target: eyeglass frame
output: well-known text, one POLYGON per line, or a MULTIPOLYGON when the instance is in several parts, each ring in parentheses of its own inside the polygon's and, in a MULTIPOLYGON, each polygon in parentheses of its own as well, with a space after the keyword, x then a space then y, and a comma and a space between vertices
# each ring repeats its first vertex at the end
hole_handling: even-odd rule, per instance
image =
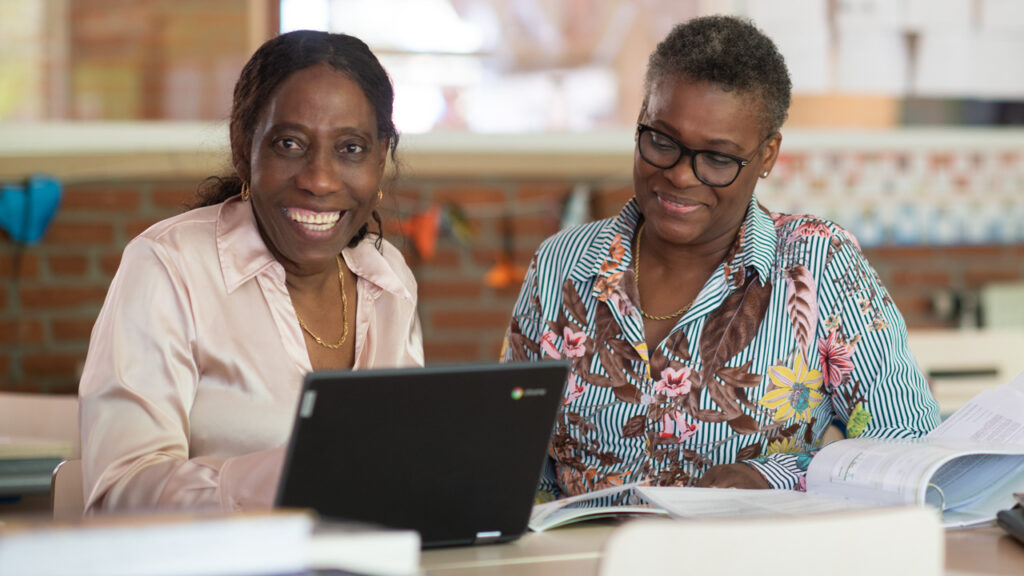
MULTIPOLYGON (((710 187, 723 188, 732 185, 738 177, 743 168, 750 164, 753 160, 714 150, 698 149, 692 149, 684 145, 677 139, 666 133, 646 124, 638 122, 636 134, 637 150, 642 159, 650 165, 663 170, 668 170, 677 166, 684 156, 689 156, 691 161, 691 169, 695 177, 702 183, 710 187), (731 180, 725 184, 712 184, 704 180, 697 171, 696 156, 702 153, 712 154, 730 159, 738 165, 736 172, 731 180), (640 144, 640 138, 645 131, 653 132, 658 135, 662 136, 677 146, 679 150, 679 156, 673 163, 667 166, 660 166, 654 163, 643 154, 640 144)), ((774 134, 770 134, 758 144, 755 155, 774 134)))

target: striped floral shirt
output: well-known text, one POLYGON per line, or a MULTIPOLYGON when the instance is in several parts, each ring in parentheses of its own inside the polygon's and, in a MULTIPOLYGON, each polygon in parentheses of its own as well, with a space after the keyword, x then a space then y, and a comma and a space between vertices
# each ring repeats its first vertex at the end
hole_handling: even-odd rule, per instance
POLYGON ((809 216, 769 213, 753 197, 735 244, 665 340, 648 349, 632 273, 632 239, 641 215, 632 199, 616 217, 567 229, 544 241, 530 265, 507 332, 503 356, 506 361, 534 361, 547 358, 568 359, 571 366, 562 409, 553 434, 549 464, 540 488, 554 496, 573 495, 643 479, 659 485, 692 485, 709 466, 743 461, 757 468, 774 488, 801 488, 809 462, 832 421, 844 424, 847 436, 904 438, 921 436, 938 424, 938 407, 909 350, 904 320, 850 233, 831 222, 809 216))

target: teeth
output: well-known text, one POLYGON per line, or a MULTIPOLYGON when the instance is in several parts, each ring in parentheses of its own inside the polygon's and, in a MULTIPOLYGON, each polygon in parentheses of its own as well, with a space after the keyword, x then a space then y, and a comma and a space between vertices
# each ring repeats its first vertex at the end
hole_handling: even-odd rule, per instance
POLYGON ((293 209, 288 209, 288 215, 292 220, 305 226, 313 230, 326 230, 332 227, 340 218, 340 212, 316 212, 307 210, 293 209))
POLYGON ((659 196, 660 199, 669 204, 673 206, 686 207, 690 206, 690 204, 677 201, 667 197, 663 196, 659 196))

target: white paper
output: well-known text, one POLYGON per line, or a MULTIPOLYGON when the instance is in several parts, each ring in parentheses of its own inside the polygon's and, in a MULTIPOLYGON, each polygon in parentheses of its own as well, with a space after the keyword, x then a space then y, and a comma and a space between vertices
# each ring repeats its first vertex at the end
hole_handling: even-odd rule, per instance
POLYGON ((676 517, 685 519, 698 518, 778 516, 802 516, 808 514, 865 508, 866 504, 840 499, 828 498, 801 492, 785 490, 768 490, 641 486, 634 489, 641 497, 676 517))
POLYGON ((539 532, 579 521, 609 517, 633 515, 665 515, 664 511, 639 501, 633 490, 641 483, 635 482, 536 505, 532 509, 529 524, 531 530, 539 532), (596 505, 595 502, 607 498, 617 496, 618 503, 606 505, 596 505))
POLYGON ((946 419, 927 436, 930 438, 939 438, 1024 445, 1024 372, 1015 378, 1009 385, 983 391, 946 419))
POLYGON ((813 459, 807 473, 807 491, 815 494, 839 498, 848 498, 876 504, 928 504, 943 510, 944 525, 948 527, 993 520, 997 511, 1013 505, 1013 490, 1024 478, 1024 446, 1019 445, 930 437, 912 441, 893 441, 866 439, 854 439, 836 442, 825 447, 813 459))

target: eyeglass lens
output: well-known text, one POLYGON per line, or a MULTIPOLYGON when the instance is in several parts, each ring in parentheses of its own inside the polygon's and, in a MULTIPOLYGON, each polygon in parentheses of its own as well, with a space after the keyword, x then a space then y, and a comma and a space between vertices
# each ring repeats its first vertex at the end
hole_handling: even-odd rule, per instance
POLYGON ((640 132, 638 144, 641 156, 649 163, 659 168, 669 169, 676 165, 685 156, 693 154, 691 165, 698 179, 711 186, 726 186, 732 183, 742 166, 736 160, 726 156, 706 151, 695 152, 688 150, 684 150, 675 142, 664 135, 650 129, 644 129, 640 132))

